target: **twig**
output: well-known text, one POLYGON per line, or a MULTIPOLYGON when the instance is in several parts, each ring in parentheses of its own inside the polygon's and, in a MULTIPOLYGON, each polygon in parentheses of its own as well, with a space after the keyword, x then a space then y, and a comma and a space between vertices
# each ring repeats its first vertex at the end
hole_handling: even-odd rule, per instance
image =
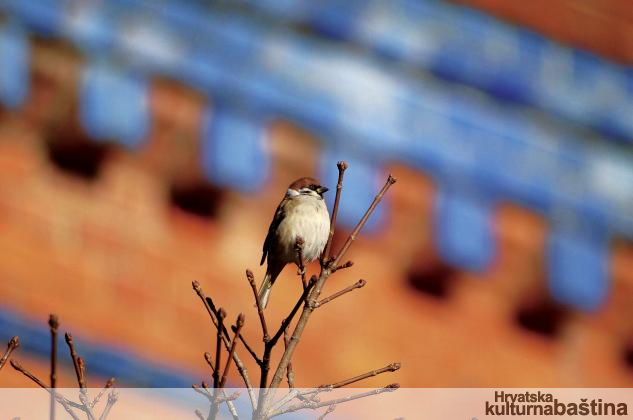
MULTIPOLYGON (((204 294, 199 282, 195 281, 191 284, 202 301, 210 316, 215 327, 218 328, 217 319, 217 311, 212 299, 204 294)), ((256 354, 248 344, 241 333, 240 335, 240 339, 247 350, 257 363, 259 365, 261 365, 261 361, 256 354)), ((223 340, 226 348, 228 351, 230 336, 225 326, 222 327, 223 333, 223 340)), ((243 371, 248 372, 239 358, 240 357, 234 357, 237 366, 241 373, 243 371)), ((248 377, 244 379, 247 386, 250 381, 248 377)))
POLYGON ((289 326, 301 305, 306 302, 306 299, 313 287, 316 281, 316 277, 313 276, 294 306, 289 315, 283 320, 281 325, 273 337, 267 342, 265 344, 264 354, 262 359, 263 363, 261 370, 260 385, 260 400, 263 396, 263 390, 267 387, 269 368, 270 370, 270 356, 273 349, 284 332, 289 326))
POLYGON ((209 352, 205 352, 204 355, 205 360, 212 370, 212 372, 215 371, 215 366, 210 353, 209 352))
MULTIPOLYGON (((51 390, 45 383, 32 373, 21 365, 17 360, 11 359, 10 364, 14 369, 21 373, 43 389, 50 393, 52 392, 51 390)), ((82 405, 69 400, 63 397, 62 395, 56 394, 56 400, 61 403, 62 399, 66 404, 75 408, 83 410, 83 406, 82 405)))
MULTIPOLYGON (((292 362, 291 361, 288 365, 286 375, 287 373, 287 380, 289 388, 292 389, 295 387, 294 384, 294 374, 292 362)), ((287 348, 290 339, 289 336, 288 328, 287 327, 284 331, 284 348, 287 348)))
POLYGON ((299 395, 301 391, 299 389, 295 388, 290 390, 287 394, 278 401, 274 403, 270 408, 269 406, 269 411, 273 412, 282 407, 290 401, 299 395))
POLYGON ((383 388, 380 388, 365 392, 335 399, 319 402, 307 400, 284 409, 280 409, 275 411, 269 415, 269 418, 303 409, 315 409, 327 406, 335 405, 379 394, 386 392, 392 392, 399 388, 399 384, 390 384, 383 388))
POLYGON ((19 338, 18 336, 13 336, 9 341, 7 345, 7 349, 0 359, 0 369, 2 369, 8 359, 13 351, 19 347, 20 343, 19 338))
MULTIPOLYGON (((240 419, 233 403, 239 396, 241 394, 237 391, 227 397, 225 390, 221 389, 223 397, 219 402, 220 403, 225 402, 230 412, 234 419, 240 419)), ((194 390, 208 399, 208 401, 212 403, 214 401, 213 396, 208 389, 208 384, 202 381, 202 387, 196 384, 193 384, 192 387, 194 390)))
MULTIPOLYGON (((83 409, 86 413, 87 417, 91 420, 97 419, 92 411, 93 406, 89 399, 87 391, 86 368, 85 362, 82 357, 78 357, 75 352, 73 360, 74 365, 76 362, 76 374, 78 379, 78 383, 80 387, 79 399, 83 405, 83 409)), ((74 350, 72 335, 70 335, 70 344, 67 336, 67 343, 69 343, 69 347, 71 350, 71 357, 73 357, 72 353, 74 350)))
POLYGON ((66 411, 73 419, 74 420, 80 420, 80 419, 72 409, 70 405, 66 399, 62 398, 57 398, 57 400, 63 407, 66 411))
POLYGON ((50 420, 55 420, 55 397, 56 391, 55 391, 57 380, 56 368, 57 362, 57 332, 59 325, 58 318, 55 314, 51 314, 48 321, 51 337, 51 345, 50 368, 50 384, 51 388, 50 401, 50 420))
POLYGON ((89 399, 87 389, 86 369, 85 360, 81 357, 77 357, 77 362, 79 370, 79 374, 80 380, 78 380, 80 387, 79 399, 84 406, 84 410, 88 416, 89 420, 95 420, 96 418, 91 408, 91 403, 89 399), (83 385, 83 387, 80 386, 83 385))
POLYGON ((360 381, 370 377, 376 376, 383 373, 388 372, 392 372, 396 371, 400 369, 401 365, 400 363, 393 363, 382 368, 370 371, 365 373, 345 380, 330 384, 320 385, 319 388, 338 388, 360 381))
POLYGON ((303 292, 288 316, 283 320, 281 325, 277 332, 270 340, 265 343, 264 353, 262 359, 263 363, 261 367, 259 402, 257 408, 258 415, 262 415, 265 408, 261 403, 267 399, 268 377, 270 366, 270 357, 273 349, 284 332, 289 326, 301 305, 306 302, 307 297, 316 282, 316 277, 312 276, 306 288, 304 288, 303 292))
MULTIPOLYGON (((281 358, 270 385, 271 389, 279 387, 280 383, 302 334, 313 311, 325 282, 329 277, 331 273, 330 267, 334 267, 338 266, 341 259, 353 241, 355 237, 365 224, 367 220, 383 197, 389 187, 396 181, 390 174, 385 184, 359 222, 345 244, 342 250, 333 262, 322 266, 320 275, 308 298, 308 304, 304 305, 302 313, 299 320, 296 325, 288 345, 281 358)), ((347 165, 339 165, 339 177, 342 181, 342 173, 347 165)), ((334 208, 333 219, 338 209, 334 208)))
POLYGON ((116 380, 113 377, 109 379, 108 380, 104 386, 104 387, 99 393, 93 400, 90 407, 94 407, 100 400, 107 390, 113 386, 116 380))
MULTIPOLYGON (((262 367, 262 371, 260 381, 260 396, 259 401, 265 401, 268 395, 266 391, 270 364, 270 356, 274 347, 281 336, 289 327, 289 326, 302 304, 307 303, 307 298, 317 281, 316 276, 312 276, 306 288, 304 288, 303 292, 288 316, 283 320, 281 325, 276 334, 266 343, 263 358, 264 363, 262 367)), ((258 409, 262 409, 257 412, 261 415, 265 407, 258 405, 258 409)), ((285 346, 285 353, 291 340, 285 346)), ((280 371, 278 367, 277 372, 280 371)))
POLYGON ((229 355, 227 359, 220 383, 219 388, 224 388, 227 378, 231 363, 232 357, 235 352, 237 342, 237 338, 240 334, 240 332, 244 324, 245 318, 244 314, 240 313, 237 318, 235 335, 231 343, 231 346, 229 351, 229 355))
POLYGON ((275 346, 277 342, 284 332, 289 326, 302 304, 306 302, 306 299, 313 288, 317 281, 316 276, 312 276, 307 286, 291 311, 288 317, 283 320, 281 325, 277 332, 271 339, 269 343, 271 347, 275 346))
POLYGON ((239 420, 239 417, 236 409, 235 406, 232 401, 238 398, 240 394, 238 391, 234 392, 231 396, 227 397, 224 389, 222 389, 222 393, 224 394, 224 400, 226 403, 230 413, 233 418, 233 420, 239 420))
POLYGON ((109 414, 113 406, 118 400, 118 392, 114 389, 109 393, 107 403, 99 419, 100 420, 105 420, 109 414))
MULTIPOLYGON (((240 333, 239 336, 238 336, 244 347, 253 358, 258 365, 260 365, 261 361, 258 357, 256 353, 244 338, 243 334, 240 333)), ((231 330, 234 334, 235 330, 235 326, 231 326, 231 330)))
POLYGON ((353 266, 354 265, 353 261, 348 261, 343 264, 333 267, 332 272, 335 272, 339 270, 349 268, 353 266))
POLYGON ((364 226, 366 222, 375 209, 378 204, 382 199, 387 190, 397 181, 390 173, 385 184, 376 197, 355 228, 346 241, 333 262, 334 267, 338 266, 342 258, 348 250, 351 245, 356 238, 359 233, 364 226))
POLYGON ((88 386, 87 384, 86 367, 85 361, 82 357, 78 357, 77 361, 78 363, 80 373, 81 381, 82 385, 83 383, 83 387, 81 388, 81 392, 86 395, 88 386))
POLYGON ((303 249, 305 242, 302 237, 297 237, 295 241, 295 245, 294 249, 297 256, 297 264, 303 287, 305 290, 308 286, 306 279, 306 273, 304 260, 303 255, 303 249))
POLYGON ((281 406, 282 407, 290 401, 295 398, 297 398, 302 401, 306 400, 306 395, 314 394, 311 398, 312 401, 318 402, 318 394, 332 391, 332 388, 319 388, 305 389, 303 390, 296 388, 290 390, 285 396, 275 403, 270 407, 269 411, 273 412, 278 410, 281 406))
MULTIPOLYGON (((245 339, 241 333, 239 337, 245 347, 250 354, 259 365, 261 362, 254 350, 252 349, 245 339)), ((226 326, 222 325, 223 339, 226 349, 228 350, 230 342, 230 335, 227 330, 226 326)), ((215 315, 217 320, 218 311, 215 307, 213 300, 209 297, 205 297, 205 302, 208 307, 215 315)))
POLYGON ((259 298, 258 297, 256 285, 253 272, 247 268, 246 273, 247 278, 252 290, 256 304, 262 330, 263 338, 265 344, 269 339, 267 324, 265 318, 264 312, 259 298))
POLYGON ((338 210, 343 183, 344 173, 348 166, 345 161, 340 161, 337 163, 338 173, 338 179, 336 189, 335 199, 332 213, 331 217, 330 228, 328 239, 323 253, 322 262, 322 267, 326 266, 329 262, 332 241, 335 230, 338 210))
MULTIPOLYGON (((252 409, 256 409, 257 403, 248 371, 239 357, 236 352, 235 354, 234 352, 233 359, 240 374, 246 386, 251 404, 252 409)), ((203 303, 208 312, 213 324, 217 327, 217 322, 214 314, 198 281, 192 281, 192 287, 203 303)), ((225 345, 228 349, 228 338, 225 342, 225 345)))
POLYGON ((219 372, 221 360, 221 354, 223 331, 223 322, 226 316, 226 312, 223 308, 219 308, 217 312, 218 327, 217 330, 216 343, 215 366, 213 373, 213 382, 214 388, 218 388, 220 379, 220 372, 219 372))
POLYGON ((210 401, 208 402, 212 402, 213 398, 213 396, 207 388, 208 387, 197 385, 199 384, 192 384, 192 389, 196 392, 202 395, 210 401))
POLYGON ((65 335, 65 340, 69 349, 70 354, 76 374, 77 380, 79 386, 82 390, 88 387, 85 380, 85 375, 80 366, 79 358, 75 348, 72 334, 67 332, 65 335))
POLYGON ((331 413, 336 409, 336 405, 330 405, 326 411, 320 416, 316 419, 319 420, 323 420, 327 415, 331 413))
POLYGON ((356 289, 364 287, 366 285, 366 281, 364 279, 360 279, 360 280, 352 285, 345 288, 319 301, 315 305, 315 309, 343 295, 356 289))
POLYGON ((199 419, 201 420, 205 420, 203 415, 202 412, 198 409, 197 408, 194 412, 199 419))
POLYGON ((79 395, 79 399, 83 405, 83 409, 86 413, 89 420, 95 420, 96 418, 92 410, 88 396, 86 392, 80 392, 79 395))
POLYGON ((13 368, 21 373, 30 379, 39 386, 44 389, 49 390, 49 387, 45 384, 38 378, 32 373, 22 366, 18 361, 12 359, 11 358, 10 363, 13 368))
MULTIPOLYGON (((213 371, 213 378, 214 390, 209 413, 207 420, 215 420, 217 416, 219 408, 218 394, 218 390, 221 386, 220 371, 223 331, 225 327, 223 322, 226 317, 226 313, 223 308, 219 308, 217 312, 217 318, 218 322, 216 346, 215 363, 213 371)), ((234 353, 235 345, 237 338, 239 335, 239 328, 236 332, 235 336, 231 341, 229 353, 230 358, 234 353)), ((230 364, 230 359, 227 357, 227 369, 230 364)))

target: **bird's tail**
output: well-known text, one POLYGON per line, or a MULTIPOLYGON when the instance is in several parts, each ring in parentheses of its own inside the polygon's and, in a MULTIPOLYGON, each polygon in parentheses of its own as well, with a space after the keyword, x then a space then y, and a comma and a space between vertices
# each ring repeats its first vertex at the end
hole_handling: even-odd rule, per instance
POLYGON ((272 287, 278 276, 286 264, 269 264, 269 265, 264 278, 258 292, 258 299, 263 310, 267 306, 272 287))
POLYGON ((262 309, 266 308, 268 302, 272 287, 273 283, 270 278, 272 278, 271 273, 267 272, 261 285, 258 292, 258 296, 259 302, 262 308, 262 309))

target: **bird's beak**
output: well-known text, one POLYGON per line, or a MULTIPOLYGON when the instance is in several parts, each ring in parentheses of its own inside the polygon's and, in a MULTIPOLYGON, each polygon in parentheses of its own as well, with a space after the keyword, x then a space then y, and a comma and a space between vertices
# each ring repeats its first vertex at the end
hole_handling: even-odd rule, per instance
POLYGON ((316 191, 318 192, 316 193, 322 194, 328 191, 329 189, 326 187, 321 186, 319 187, 318 187, 316 191))

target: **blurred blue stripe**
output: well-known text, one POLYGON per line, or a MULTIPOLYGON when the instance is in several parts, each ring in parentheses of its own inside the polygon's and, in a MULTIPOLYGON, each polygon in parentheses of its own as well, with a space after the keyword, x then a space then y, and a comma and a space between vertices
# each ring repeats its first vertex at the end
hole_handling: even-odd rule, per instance
MULTIPOLYGON (((200 378, 191 376, 173 368, 150 362, 124 348, 116 347, 103 343, 98 343, 75 335, 75 340, 78 353, 86 360, 88 374, 104 377, 115 377, 119 384, 130 387, 188 388, 194 383, 199 382, 200 378)), ((45 319, 37 321, 25 317, 5 307, 0 307, 0 339, 6 343, 12 335, 19 335, 21 343, 20 351, 15 357, 19 359, 19 354, 24 351, 43 359, 48 360, 50 353, 50 334, 45 319)), ((67 366, 72 366, 72 361, 67 351, 62 351, 63 337, 60 341, 59 361, 67 366)), ((91 387, 98 387, 103 385, 91 383, 91 387)), ((66 331, 66 327, 62 326, 62 331, 66 331)))
POLYGON ((607 298, 610 289, 609 266, 609 243, 605 234, 588 236, 582 232, 576 232, 555 227, 549 234, 547 246, 547 268, 549 289, 554 299, 562 303, 584 311, 594 311, 602 307, 607 298))
POLYGON ((26 32, 15 22, 11 22, 4 24, 0 24, 0 104, 7 108, 14 109, 22 105, 25 101, 30 89, 30 57, 31 51, 26 32))
POLYGON ((265 143, 265 137, 266 121, 251 115, 247 115, 228 107, 216 104, 214 108, 207 111, 205 118, 202 136, 202 166, 205 174, 210 181, 218 185, 244 192, 253 192, 260 189, 267 180, 270 168, 269 155, 266 150, 265 143))
POLYGON ((242 0, 242 2, 276 17, 308 25, 325 35, 332 35, 367 47, 381 56, 399 60, 413 67, 426 68, 445 78, 474 86, 498 97, 533 105, 583 125, 587 124, 607 134, 633 141, 633 124, 628 116, 633 112, 633 93, 626 89, 633 79, 629 68, 606 61, 590 53, 562 46, 531 31, 508 25, 473 9, 436 0, 397 0, 386 2, 379 0, 358 1, 340 0, 327 0, 316 2, 305 0, 284 1, 286 7, 280 7, 276 0, 242 0))
POLYGON ((147 83, 141 78, 125 70, 103 62, 94 62, 84 67, 81 80, 80 105, 80 120, 89 135, 95 140, 115 140, 129 148, 138 148, 146 138, 150 124, 148 89, 147 83))
POLYGON ((488 268, 496 252, 496 247, 492 223, 493 219, 493 212, 492 205, 484 200, 471 197, 466 193, 461 193, 457 191, 452 191, 450 187, 440 187, 435 204, 434 218, 435 222, 435 234, 439 255, 450 264, 476 272, 481 272, 488 268))

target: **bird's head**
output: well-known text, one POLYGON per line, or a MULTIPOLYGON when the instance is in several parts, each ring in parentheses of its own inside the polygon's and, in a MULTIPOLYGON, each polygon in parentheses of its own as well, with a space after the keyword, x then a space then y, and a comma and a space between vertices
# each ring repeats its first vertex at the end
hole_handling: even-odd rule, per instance
POLYGON ((292 196, 306 195, 310 195, 322 198, 324 193, 328 191, 328 188, 320 185, 320 183, 317 179, 310 177, 303 177, 298 179, 291 183, 288 189, 287 195, 292 196))

